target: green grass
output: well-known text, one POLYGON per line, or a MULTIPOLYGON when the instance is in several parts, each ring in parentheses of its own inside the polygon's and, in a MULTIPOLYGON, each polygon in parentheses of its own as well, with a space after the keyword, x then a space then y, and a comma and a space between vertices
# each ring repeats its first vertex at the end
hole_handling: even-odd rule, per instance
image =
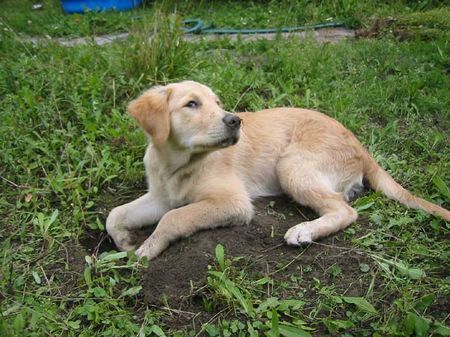
MULTIPOLYGON (((150 85, 190 78, 210 85, 221 97, 226 109, 239 111, 278 106, 297 106, 319 109, 338 119, 355 132, 379 162, 406 187, 434 202, 449 207, 450 157, 449 131, 450 81, 448 75, 450 47, 444 33, 424 39, 414 34, 402 42, 388 32, 376 39, 362 39, 334 44, 317 45, 314 41, 290 39, 250 42, 224 40, 208 42, 183 43, 176 29, 180 18, 153 20, 161 28, 154 42, 142 45, 142 28, 136 27, 131 40, 108 46, 80 46, 68 49, 55 44, 36 46, 22 44, 11 31, 3 30, 0 36, 0 253, 0 336, 170 336, 195 336, 201 329, 208 336, 300 336, 304 335, 365 336, 448 336, 448 250, 449 227, 445 222, 419 212, 411 211, 375 193, 370 193, 355 204, 361 211, 361 220, 344 233, 354 248, 368 259, 358 267, 374 279, 365 297, 345 295, 340 265, 333 266, 322 276, 307 283, 295 275, 283 281, 251 270, 218 248, 204 290, 204 311, 216 316, 211 324, 178 330, 164 324, 168 308, 146 307, 140 295, 140 271, 145 268, 130 254, 76 255, 87 230, 103 233, 105 217, 112 206, 131 199, 143 191, 144 175, 141 160, 145 146, 145 137, 124 111, 128 101, 150 85), (299 292, 310 287, 315 297, 300 297, 299 292), (273 291, 267 296, 268 284, 273 291)), ((219 24, 238 23, 238 14, 229 19, 226 12, 242 13, 244 5, 254 7, 245 26, 284 24, 280 14, 268 22, 260 2, 201 3, 193 16, 206 17, 208 5, 214 9, 209 17, 219 24)), ((377 14, 399 11, 404 24, 430 26, 430 19, 446 15, 447 9, 423 10, 414 5, 408 8, 400 3, 380 5, 377 14)), ((375 5, 340 1, 349 4, 345 13, 330 12, 331 5, 309 4, 307 20, 315 21, 330 16, 355 22, 357 17, 365 17, 375 5), (366 14, 356 17, 357 9, 366 14)), ((134 14, 110 13, 101 29, 87 28, 86 34, 115 30, 134 14)), ((53 22, 40 13, 44 31, 53 35, 77 35, 79 31, 70 26, 56 11, 55 20, 64 26, 61 32, 53 34, 48 28, 53 22)), ((35 25, 25 28, 26 15, 20 11, 16 17, 3 18, 16 32, 37 33, 35 25)), ((300 2, 292 4, 286 23, 303 22, 300 2)), ((283 8, 270 1, 268 7, 281 14, 283 8)), ((180 3, 178 14, 191 8, 188 3, 180 3)), ((433 5, 423 2, 425 9, 433 5)))

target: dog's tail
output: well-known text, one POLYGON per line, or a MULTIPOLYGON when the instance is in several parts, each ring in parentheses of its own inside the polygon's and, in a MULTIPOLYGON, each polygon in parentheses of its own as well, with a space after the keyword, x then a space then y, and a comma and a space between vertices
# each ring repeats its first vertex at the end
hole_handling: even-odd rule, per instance
POLYGON ((364 175, 370 184, 372 188, 383 193, 388 197, 397 201, 411 208, 419 209, 436 216, 442 217, 445 221, 450 222, 450 212, 447 210, 423 199, 415 196, 405 189, 399 184, 372 158, 367 151, 364 156, 364 175))

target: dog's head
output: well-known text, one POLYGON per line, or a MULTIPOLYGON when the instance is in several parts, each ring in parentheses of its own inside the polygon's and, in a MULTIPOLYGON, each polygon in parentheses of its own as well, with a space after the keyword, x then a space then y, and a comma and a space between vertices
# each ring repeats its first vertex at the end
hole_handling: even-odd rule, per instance
POLYGON ((209 87, 193 81, 185 81, 164 86, 158 86, 151 88, 129 104, 128 111, 151 138, 154 145, 158 147, 167 143, 196 152, 210 151, 236 144, 239 138, 241 119, 237 116, 223 110, 217 96, 209 87))

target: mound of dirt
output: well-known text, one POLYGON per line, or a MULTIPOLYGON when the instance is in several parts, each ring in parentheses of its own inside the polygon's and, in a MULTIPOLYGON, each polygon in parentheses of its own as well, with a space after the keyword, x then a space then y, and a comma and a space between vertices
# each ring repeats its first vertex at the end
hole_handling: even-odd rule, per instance
MULTIPOLYGON (((141 275, 143 289, 140 296, 147 305, 161 306, 163 299, 169 303, 170 308, 177 310, 178 314, 171 317, 170 326, 183 326, 189 323, 192 317, 184 314, 203 312, 201 297, 192 293, 207 283, 208 265, 214 265, 216 244, 224 245, 226 257, 245 257, 242 262, 249 271, 258 274, 262 277, 270 274, 270 278, 288 280, 292 275, 301 277, 303 296, 311 299, 317 296, 313 289, 316 279, 320 279, 322 284, 339 284, 348 296, 362 296, 366 290, 369 282, 359 270, 360 262, 367 262, 364 256, 357 254, 341 233, 322 240, 318 243, 303 247, 291 247, 286 245, 283 239, 285 232, 294 225, 318 217, 312 211, 293 202, 286 196, 268 198, 255 201, 256 216, 248 226, 235 226, 202 231, 193 235, 189 238, 174 243, 158 257, 150 262, 149 268, 141 275), (282 272, 275 273, 281 266, 285 267, 282 272), (333 266, 338 271, 333 273, 333 266)), ((95 235, 85 239, 82 243, 90 253, 98 253, 115 248, 110 238, 103 234, 101 238, 95 235)), ((296 297, 299 289, 285 290, 284 297, 296 297)), ((208 317, 198 317, 201 322, 208 317)), ((148 233, 142 236, 145 240, 148 233)))
POLYGON ((206 230, 195 234, 186 240, 182 240, 172 245, 156 259, 150 262, 149 270, 143 275, 146 302, 157 304, 164 293, 172 305, 177 305, 183 296, 189 295, 191 288, 191 283, 195 286, 201 285, 206 279, 208 265, 213 263, 216 244, 221 243, 225 248, 225 254, 232 256, 259 256, 264 255, 270 260, 287 250, 294 255, 298 254, 298 249, 287 247, 283 249, 270 249, 283 243, 282 236, 289 227, 305 220, 295 209, 293 214, 292 210, 282 209, 284 205, 291 204, 286 200, 275 201, 273 207, 267 207, 268 200, 260 200, 256 205, 256 215, 249 226, 240 226, 220 228, 212 230, 206 230))
MULTIPOLYGON (((335 248, 334 243, 340 236, 331 237, 321 242, 328 246, 314 244, 307 247, 290 247, 284 244, 283 235, 290 227, 302 222, 313 219, 317 216, 308 209, 299 206, 285 197, 278 197, 269 199, 261 199, 255 203, 256 215, 248 226, 227 227, 199 232, 187 239, 174 243, 156 259, 150 262, 150 267, 142 274, 144 299, 149 304, 160 305, 163 295, 172 307, 181 309, 189 307, 194 303, 189 303, 192 290, 200 287, 205 284, 209 265, 214 264, 215 247, 219 243, 224 246, 226 255, 234 257, 243 256, 251 263, 251 271, 262 274, 270 274, 279 268, 280 264, 295 260, 281 275, 274 274, 274 278, 286 278, 293 272, 298 272, 298 266, 310 266, 312 271, 308 274, 308 278, 319 277, 323 279, 323 274, 330 267, 338 262, 340 268, 344 270, 354 282, 354 272, 358 273, 359 263, 362 257, 356 254, 349 254, 349 248, 342 250, 335 248), (344 259, 340 258, 342 254, 349 255, 344 259), (300 259, 295 259, 305 250, 300 259)), ((339 247, 350 246, 339 241, 339 247)))

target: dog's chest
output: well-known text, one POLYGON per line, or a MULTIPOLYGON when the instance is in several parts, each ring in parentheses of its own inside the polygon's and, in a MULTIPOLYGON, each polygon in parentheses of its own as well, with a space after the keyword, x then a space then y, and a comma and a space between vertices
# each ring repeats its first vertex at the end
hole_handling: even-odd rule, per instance
POLYGON ((171 207, 179 207, 187 204, 191 202, 189 196, 191 193, 193 186, 192 176, 192 172, 180 172, 172 176, 167 179, 165 187, 171 207))
POLYGON ((170 207, 171 209, 180 207, 191 202, 189 197, 195 185, 195 179, 194 175, 195 169, 194 167, 189 167, 177 170, 174 172, 166 167, 160 165, 151 161, 146 161, 145 159, 149 190, 170 207))

